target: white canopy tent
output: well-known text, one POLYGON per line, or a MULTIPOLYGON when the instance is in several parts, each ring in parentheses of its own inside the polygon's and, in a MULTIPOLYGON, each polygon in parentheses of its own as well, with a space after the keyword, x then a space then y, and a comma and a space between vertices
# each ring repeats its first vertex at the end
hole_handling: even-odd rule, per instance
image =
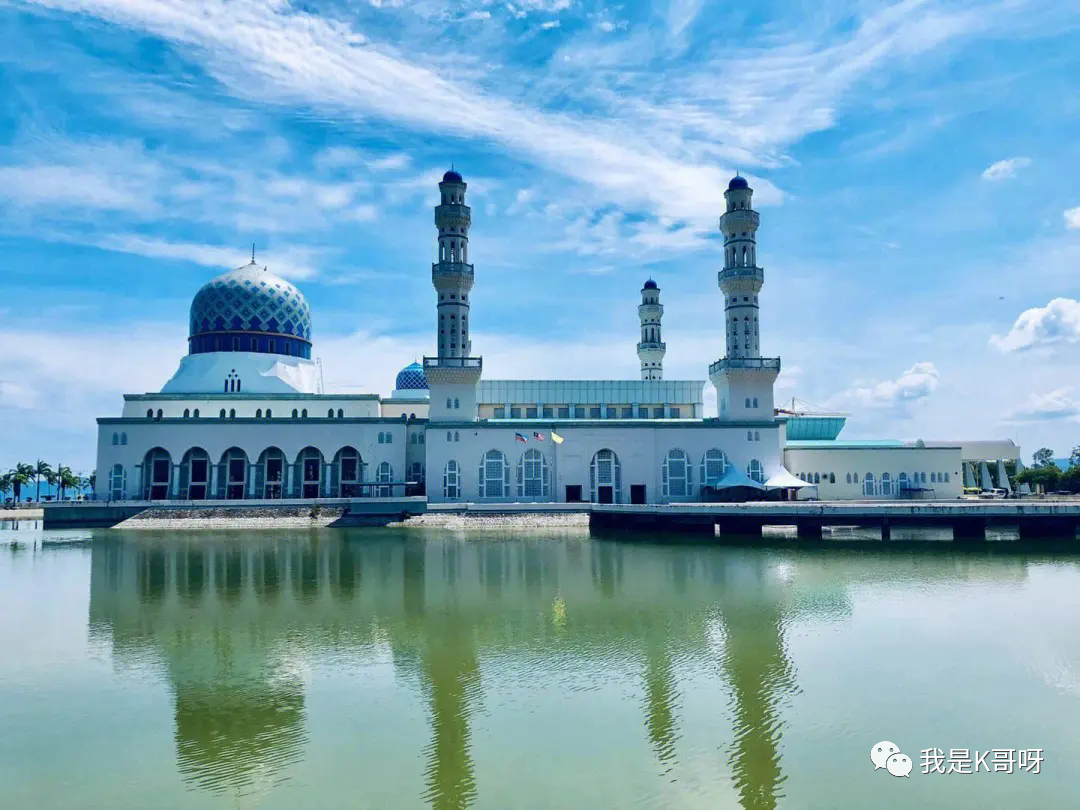
POLYGON ((766 490, 781 489, 799 489, 807 487, 816 487, 817 485, 803 480, 795 476, 783 466, 779 466, 772 471, 769 478, 765 482, 764 487, 766 490))

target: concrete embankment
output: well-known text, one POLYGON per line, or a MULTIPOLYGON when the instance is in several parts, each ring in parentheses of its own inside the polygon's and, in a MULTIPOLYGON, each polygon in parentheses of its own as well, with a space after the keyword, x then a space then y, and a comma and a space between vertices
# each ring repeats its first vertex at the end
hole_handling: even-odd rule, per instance
POLYGON ((44 514, 42 508, 30 508, 8 509, 0 508, 0 520, 41 520, 44 514))
POLYGON ((286 529, 327 527, 341 523, 346 507, 314 508, 302 506, 276 509, 271 512, 265 509, 254 509, 248 510, 233 508, 191 510, 168 507, 155 507, 149 508, 115 525, 115 528, 127 530, 198 529, 286 529))
POLYGON ((568 528, 581 529, 587 531, 589 526, 589 514, 585 512, 509 512, 438 511, 410 517, 394 525, 410 528, 437 528, 455 530, 482 531, 489 530, 493 531, 568 528))

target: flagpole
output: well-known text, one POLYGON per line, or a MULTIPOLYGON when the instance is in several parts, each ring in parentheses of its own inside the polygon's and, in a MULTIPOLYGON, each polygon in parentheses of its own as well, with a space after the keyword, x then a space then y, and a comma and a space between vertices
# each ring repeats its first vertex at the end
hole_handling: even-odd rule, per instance
POLYGON ((557 475, 557 451, 558 443, 553 440, 554 428, 551 427, 548 434, 552 436, 551 441, 553 452, 553 458, 552 471, 554 492, 552 494, 552 503, 558 503, 558 487, 559 485, 557 475))

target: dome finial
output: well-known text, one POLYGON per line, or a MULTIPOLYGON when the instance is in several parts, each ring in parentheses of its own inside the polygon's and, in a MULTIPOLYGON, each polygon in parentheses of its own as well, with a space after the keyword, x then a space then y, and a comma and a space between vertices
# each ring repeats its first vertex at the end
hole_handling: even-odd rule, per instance
POLYGON ((253 242, 252 247, 252 251, 251 264, 255 264, 256 263, 255 258, 255 254, 256 246, 255 242, 253 242))

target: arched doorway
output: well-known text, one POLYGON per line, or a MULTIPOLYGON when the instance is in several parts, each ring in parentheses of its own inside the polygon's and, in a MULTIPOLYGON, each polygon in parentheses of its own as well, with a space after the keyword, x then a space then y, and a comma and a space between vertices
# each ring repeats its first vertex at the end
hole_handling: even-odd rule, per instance
POLYGON ((209 497, 211 464, 208 454, 201 448, 195 447, 188 450, 183 457, 180 467, 179 489, 181 498, 189 500, 202 500, 209 497))
POLYGON ((285 484, 286 459, 283 452, 278 447, 271 447, 266 449, 261 453, 255 470, 256 482, 256 493, 267 499, 280 499, 283 495, 285 484))
POLYGON ((621 502, 621 464, 616 454, 611 449, 601 449, 594 455, 590 465, 590 484, 591 500, 595 503, 608 504, 621 502))
POLYGON ((340 449, 335 456, 333 467, 332 491, 335 487, 339 497, 346 498, 359 497, 362 493, 361 485, 363 465, 362 458, 355 448, 347 446, 340 449))
POLYGON ((170 454, 162 448, 156 447, 147 452, 144 457, 143 468, 144 481, 143 486, 143 499, 148 500, 165 500, 169 498, 172 479, 173 467, 170 454))
POLYGON ((666 456, 663 463, 662 476, 662 490, 663 496, 666 500, 679 501, 685 500, 689 497, 692 481, 692 469, 689 457, 686 452, 678 448, 673 448, 666 456))
POLYGON ((239 448, 231 447, 222 456, 219 469, 219 481, 217 487, 219 497, 223 496, 227 500, 245 499, 248 480, 248 460, 245 452, 239 448))
POLYGON ((297 457, 296 468, 296 473, 298 481, 297 489, 301 498, 320 498, 324 459, 322 453, 314 447, 307 447, 301 451, 297 457))

